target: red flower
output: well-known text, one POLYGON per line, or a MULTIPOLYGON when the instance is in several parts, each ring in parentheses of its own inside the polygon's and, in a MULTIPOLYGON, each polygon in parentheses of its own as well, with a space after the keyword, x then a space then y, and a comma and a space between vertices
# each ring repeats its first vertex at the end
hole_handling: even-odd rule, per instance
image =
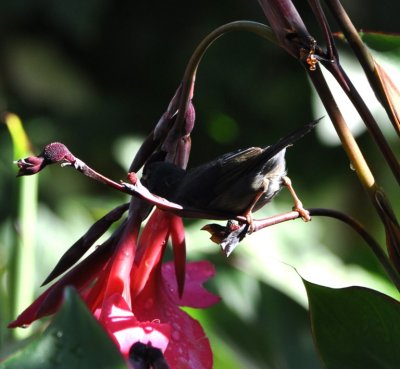
POLYGON ((137 341, 162 349, 170 368, 212 368, 212 354, 208 340, 200 324, 180 309, 179 306, 202 308, 214 305, 220 298, 208 292, 202 287, 202 283, 214 274, 214 267, 206 261, 185 264, 185 249, 183 225, 180 217, 156 209, 139 237, 140 221, 139 216, 131 215, 114 233, 106 242, 48 289, 13 322, 8 327, 14 327, 26 325, 41 317, 54 313, 61 303, 62 291, 66 285, 74 285, 90 309, 120 348, 121 352, 127 357, 130 347, 137 341), (162 263, 162 257, 170 235, 174 247, 175 263, 162 263), (183 280, 186 280, 186 286, 183 290, 183 280), (183 291, 181 298, 178 291, 183 291))

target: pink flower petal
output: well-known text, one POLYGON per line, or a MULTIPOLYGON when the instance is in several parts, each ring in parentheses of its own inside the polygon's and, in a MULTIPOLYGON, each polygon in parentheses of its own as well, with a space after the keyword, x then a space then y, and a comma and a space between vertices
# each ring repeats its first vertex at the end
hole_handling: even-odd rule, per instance
MULTIPOLYGON (((176 280, 175 276, 173 263, 167 263, 165 268, 168 272, 161 274, 158 270, 154 270, 142 292, 135 300, 133 311, 137 319, 141 321, 152 321, 156 320, 170 325, 171 329, 171 339, 165 353, 166 359, 171 368, 178 369, 212 369, 212 353, 209 342, 200 324, 177 306, 178 301, 176 280), (172 283, 167 282, 164 278, 164 274, 167 274, 172 283)), ((203 289, 200 283, 206 279, 214 273, 208 262, 188 263, 188 276, 195 277, 195 282, 190 280, 186 288, 190 300, 194 300, 193 296, 198 292, 206 301, 206 306, 219 301, 218 297, 209 293, 203 289), (192 285, 196 291, 191 291, 192 285)), ((196 300, 194 305, 204 305, 201 302, 196 300)))
POLYGON ((141 218, 139 214, 133 214, 133 216, 129 217, 121 237, 117 242, 117 247, 110 263, 111 267, 109 273, 107 282, 105 286, 105 299, 115 293, 122 294, 125 298, 130 300, 130 275, 135 257, 137 240, 141 222, 141 218))
POLYGON ((131 296, 133 300, 143 289, 148 281, 148 279, 153 270, 156 269, 160 262, 169 236, 170 220, 171 214, 161 211, 157 209, 152 215, 145 227, 138 243, 138 249, 135 258, 135 266, 131 272, 131 296))
POLYGON ((210 278, 215 275, 215 268, 209 261, 199 261, 195 262, 187 263, 186 268, 186 282, 184 292, 182 298, 179 299, 177 289, 174 264, 171 262, 164 263, 162 267, 162 274, 167 287, 171 293, 171 297, 176 305, 198 308, 205 308, 214 305, 220 301, 220 297, 211 293, 204 288, 202 284, 210 278))
POLYGON ((95 251, 41 295, 11 326, 18 326, 32 321, 55 311, 60 301, 59 295, 67 283, 76 286, 88 306, 118 346, 121 352, 127 357, 131 346, 138 341, 161 349, 171 369, 211 369, 213 361, 210 344, 200 324, 179 308, 180 305, 202 308, 210 306, 219 301, 219 297, 209 292, 203 287, 203 283, 215 274, 214 266, 207 261, 188 263, 185 269, 184 250, 184 233, 181 219, 157 209, 148 222, 136 246, 138 236, 139 226, 132 217, 122 232, 110 244, 95 251), (177 262, 180 285, 186 280, 183 296, 179 298, 175 267, 173 262, 162 264, 162 256, 170 234, 179 249, 177 262))
POLYGON ((138 341, 158 348, 164 352, 166 349, 170 339, 170 326, 167 324, 162 324, 156 321, 139 322, 130 310, 126 301, 120 295, 116 294, 109 297, 103 305, 103 310, 101 316, 100 321, 119 347, 121 353, 127 357, 130 349, 133 344, 138 341))

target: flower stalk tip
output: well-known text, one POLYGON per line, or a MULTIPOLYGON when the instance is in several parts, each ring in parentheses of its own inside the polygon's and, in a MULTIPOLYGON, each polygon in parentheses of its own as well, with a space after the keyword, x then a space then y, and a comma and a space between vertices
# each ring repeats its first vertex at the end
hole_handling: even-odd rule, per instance
POLYGON ((32 175, 37 173, 43 169, 48 165, 56 163, 61 163, 62 166, 67 165, 73 165, 77 160, 64 144, 57 142, 46 145, 40 154, 36 156, 31 156, 24 159, 20 159, 15 162, 19 168, 17 175, 17 177, 22 176, 28 175, 32 175))

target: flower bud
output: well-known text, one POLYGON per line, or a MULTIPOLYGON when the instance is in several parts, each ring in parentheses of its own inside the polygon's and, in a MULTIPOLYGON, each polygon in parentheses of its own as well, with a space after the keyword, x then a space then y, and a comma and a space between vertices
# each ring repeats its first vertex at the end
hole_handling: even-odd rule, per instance
POLYGON ((37 156, 31 156, 24 159, 19 159, 16 163, 19 168, 17 175, 17 177, 27 175, 32 175, 37 173, 43 169, 47 165, 62 162, 73 163, 77 160, 72 153, 68 149, 64 144, 57 142, 51 143, 45 146, 42 152, 37 156))

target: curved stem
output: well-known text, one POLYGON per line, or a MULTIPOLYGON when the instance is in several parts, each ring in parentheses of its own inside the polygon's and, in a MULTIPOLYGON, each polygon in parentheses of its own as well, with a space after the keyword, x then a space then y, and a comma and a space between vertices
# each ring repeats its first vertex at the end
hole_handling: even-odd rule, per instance
POLYGON ((186 134, 183 130, 184 117, 188 107, 191 98, 193 94, 193 87, 198 66, 204 54, 208 48, 213 42, 226 33, 234 31, 245 31, 254 33, 261 37, 273 42, 277 42, 276 38, 271 28, 261 23, 249 21, 236 21, 224 25, 216 29, 204 38, 197 47, 191 57, 185 70, 182 83, 182 89, 179 104, 178 113, 173 130, 175 135, 179 137, 186 134))
POLYGON ((399 291, 400 291, 400 280, 399 275, 393 267, 386 255, 378 243, 366 230, 360 223, 353 218, 341 212, 332 209, 318 208, 307 209, 312 216, 323 216, 327 217, 334 218, 343 222, 350 226, 353 230, 359 234, 367 244, 385 270, 387 274, 399 291))

